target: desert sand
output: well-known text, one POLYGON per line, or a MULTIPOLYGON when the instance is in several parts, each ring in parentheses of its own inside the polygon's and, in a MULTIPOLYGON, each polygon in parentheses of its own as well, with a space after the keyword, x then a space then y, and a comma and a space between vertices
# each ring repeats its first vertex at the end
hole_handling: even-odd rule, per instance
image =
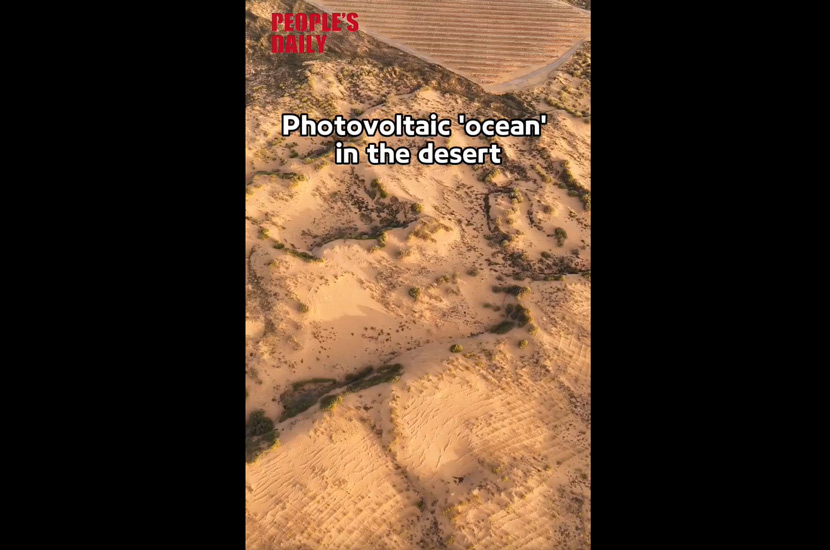
MULTIPOLYGON (((590 549, 591 271, 590 40, 561 66, 512 94, 494 96, 462 76, 391 47, 362 32, 330 36, 323 55, 289 59, 268 53, 271 12, 316 9, 298 2, 248 2, 246 239, 247 309, 246 415, 258 410, 275 425, 274 439, 253 446, 246 469, 247 548, 251 549, 590 549), (391 117, 396 113, 427 116, 433 111, 443 117, 527 118, 545 112, 550 119, 539 138, 496 138, 508 157, 502 166, 370 166, 362 155, 358 166, 335 166, 331 138, 280 136, 281 113, 307 113, 311 116, 391 117)), ((487 138, 469 138, 454 124, 451 138, 434 138, 438 146, 486 146, 487 138)), ((390 146, 410 146, 414 154, 425 138, 359 138, 356 146, 385 139, 390 146)))

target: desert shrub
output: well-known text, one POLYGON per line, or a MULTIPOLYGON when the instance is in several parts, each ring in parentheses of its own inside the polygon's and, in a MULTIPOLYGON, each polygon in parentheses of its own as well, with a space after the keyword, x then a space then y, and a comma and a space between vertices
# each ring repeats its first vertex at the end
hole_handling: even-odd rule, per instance
POLYGON ((421 293, 421 289, 416 287, 412 287, 414 288, 410 288, 408 292, 411 297, 416 300, 420 297, 421 293))
POLYGON ((293 417, 305 411, 315 404, 323 396, 329 393, 341 385, 337 380, 324 378, 314 378, 309 380, 299 381, 292 384, 292 389, 281 394, 280 399, 284 408, 280 421, 293 417))
POLYGON ((252 411, 246 424, 246 461, 251 462, 263 452, 278 443, 279 432, 275 430, 274 423, 271 419, 267 417, 262 409, 252 411))
POLYGON ((510 286, 495 286, 491 289, 495 293, 501 293, 501 292, 512 295, 519 298, 530 292, 530 288, 517 285, 512 285, 510 286))
POLYGON ((335 395, 328 395, 321 398, 319 402, 321 410, 331 410, 335 408, 335 406, 342 402, 342 395, 339 394, 335 395))
POLYGON ((264 410, 258 409, 251 412, 246 428, 246 435, 256 436, 263 435, 274 430, 274 424, 272 420, 266 416, 264 410))
POLYGON ((466 271, 467 275, 475 277, 475 276, 479 275, 479 270, 475 267, 473 267, 469 269, 466 271))
POLYGON ((534 170, 545 183, 549 183, 553 180, 552 179, 539 165, 534 165, 533 168, 534 170))
POLYGON ((357 117, 361 116, 364 112, 364 110, 359 108, 352 108, 351 112, 353 116, 353 117, 357 117))
POLYGON ((371 181, 371 190, 370 194, 374 199, 377 193, 382 198, 387 198, 388 194, 387 190, 385 188, 379 179, 376 178, 371 181))
POLYGON ((399 364, 381 366, 374 374, 365 378, 349 384, 344 391, 344 393, 354 393, 382 383, 390 383, 398 380, 403 369, 403 365, 399 364))
POLYGON ((455 344, 450 347, 450 351, 453 353, 459 353, 463 351, 463 347, 462 346, 458 344, 455 344))
POLYGON ((532 316, 530 310, 522 305, 518 304, 510 304, 506 310, 507 317, 515 321, 521 327, 525 326, 532 321, 532 316))
POLYGON ((542 258, 546 259, 550 259, 552 257, 551 253, 547 251, 543 251, 541 254, 542 258))
POLYGON ((276 242, 273 244, 273 248, 276 249, 284 249, 285 247, 284 243, 276 242))
POLYGON ((562 247, 567 237, 567 233, 562 227, 557 227, 554 231, 554 235, 556 239, 558 247, 562 247))
POLYGON ((418 203, 414 203, 411 205, 411 209, 412 213, 416 214, 420 214, 423 210, 423 208, 422 204, 418 203))
POLYGON ((501 171, 499 168, 495 168, 490 171, 483 174, 480 180, 489 184, 491 184, 495 178, 501 175, 501 171))
POLYGON ((518 347, 521 348, 526 348, 529 344, 529 342, 525 339, 523 339, 518 342, 518 347))
POLYGON ((365 378, 373 373, 374 369, 371 365, 355 373, 346 374, 345 379, 346 383, 349 383, 364 379, 365 378))
POLYGON ((301 259, 307 262, 321 262, 325 261, 321 258, 318 258, 311 254, 310 253, 298 251, 294 249, 286 248, 285 251, 289 254, 296 257, 301 259))
POLYGON ((505 334, 514 328, 515 328, 515 324, 509 321, 504 321, 501 323, 491 328, 490 332, 496 334, 505 334))
POLYGON ((304 303, 300 302, 298 305, 298 310, 303 313, 307 313, 310 309, 308 305, 304 303))
POLYGON ((384 247, 387 242, 388 237, 387 236, 386 232, 382 232, 377 236, 377 240, 379 244, 379 246, 384 247))

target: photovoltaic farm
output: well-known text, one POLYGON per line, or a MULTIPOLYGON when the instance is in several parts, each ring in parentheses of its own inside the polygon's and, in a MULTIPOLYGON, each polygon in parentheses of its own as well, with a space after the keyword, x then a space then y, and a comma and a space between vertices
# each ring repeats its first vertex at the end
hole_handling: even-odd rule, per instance
POLYGON ((590 14, 564 3, 550 0, 521 0, 517 1, 491 0, 326 0, 313 2, 330 13, 358 13, 361 30, 403 50, 449 69, 481 85, 492 87, 523 79, 536 71, 555 68, 555 63, 590 36, 590 14))

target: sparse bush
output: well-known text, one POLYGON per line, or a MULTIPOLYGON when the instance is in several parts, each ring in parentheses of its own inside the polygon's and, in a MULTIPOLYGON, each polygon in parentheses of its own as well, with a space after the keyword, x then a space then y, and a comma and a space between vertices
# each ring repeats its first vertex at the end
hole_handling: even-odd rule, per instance
POLYGON ((267 417, 262 409, 252 411, 246 424, 246 461, 251 462, 257 458, 260 454, 278 443, 279 432, 275 430, 274 423, 271 419, 267 417))
POLYGON ((420 297, 421 293, 421 289, 416 287, 412 287, 414 288, 410 288, 408 292, 411 297, 416 300, 420 297))
POLYGON ((422 213, 423 209, 423 205, 419 203, 413 203, 411 207, 411 211, 415 214, 419 214, 422 213))
POLYGON ((335 408, 339 404, 342 402, 342 395, 339 394, 335 395, 328 395, 321 398, 319 402, 321 410, 331 410, 335 408))
POLYGON ((529 342, 525 339, 523 339, 518 342, 518 347, 521 348, 526 348, 529 344, 529 342))
POLYGON ((325 261, 321 258, 318 258, 311 254, 306 252, 303 252, 292 249, 286 248, 285 251, 289 254, 296 257, 301 259, 307 262, 321 262, 325 261))
POLYGON ((351 383, 365 378, 372 374, 375 368, 369 366, 355 373, 346 374, 345 379, 346 383, 351 383))
POLYGON ((450 351, 453 353, 459 353, 463 351, 463 347, 462 346, 458 344, 455 344, 450 347, 450 351))
POLYGON ((530 310, 521 304, 509 304, 506 308, 506 313, 508 318, 514 320, 521 327, 525 326, 531 322, 532 322, 532 316, 530 310))
POLYGON ((300 302, 298 305, 298 310, 303 313, 307 313, 310 309, 308 305, 304 303, 300 302))
POLYGON ((558 247, 562 247, 567 237, 567 233, 562 227, 557 227, 554 231, 554 235, 556 239, 558 247))
POLYGON ((534 165, 533 168, 534 170, 545 183, 549 183, 553 180, 552 179, 539 165, 534 165))
POLYGON ((503 287, 499 286, 495 286, 491 289, 494 293, 498 293, 503 292, 515 296, 516 298, 520 298, 526 294, 530 292, 530 288, 517 285, 512 285, 503 287))
POLYGON ((399 379, 403 369, 403 365, 399 364, 381 366, 374 375, 368 377, 349 384, 343 393, 354 393, 382 383, 392 383, 399 379))
POLYGON ((472 276, 474 277, 479 275, 479 270, 475 267, 473 267, 467 270, 467 275, 472 276))
POLYGON ((496 334, 505 334, 514 328, 515 328, 515 324, 509 321, 504 321, 501 323, 491 328, 490 332, 496 334))

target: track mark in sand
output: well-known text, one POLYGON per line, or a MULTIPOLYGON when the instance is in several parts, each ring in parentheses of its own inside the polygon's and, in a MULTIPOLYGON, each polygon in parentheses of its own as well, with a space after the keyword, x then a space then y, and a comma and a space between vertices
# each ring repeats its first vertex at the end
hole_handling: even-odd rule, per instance
POLYGON ((377 437, 362 423, 352 418, 330 415, 321 419, 312 433, 300 433, 291 442, 291 453, 284 453, 282 448, 276 449, 249 468, 247 477, 251 490, 248 497, 249 524, 257 526, 250 538, 255 537, 258 544, 273 548, 311 547, 316 548, 352 548, 358 550, 373 547, 373 542, 383 538, 387 548, 413 548, 425 535, 423 522, 418 521, 417 504, 421 496, 407 487, 407 482, 383 450, 377 437))
MULTIPOLYGON (((581 486, 571 487, 575 469, 586 468, 590 446, 585 435, 588 426, 574 408, 572 392, 555 376, 539 379, 510 368, 490 369, 486 363, 475 367, 461 359, 438 374, 427 375, 409 383, 409 388, 390 403, 399 442, 395 447, 396 460, 432 500, 450 499, 444 505, 452 513, 440 515, 441 530, 463 548, 473 544, 477 549, 578 548, 584 544, 585 511, 568 508, 560 493, 584 500, 587 492, 581 486), (455 484, 446 498, 441 489, 459 478, 465 479, 464 485, 455 484)), ((587 351, 580 348, 579 340, 564 335, 560 346, 583 360, 587 351)))

